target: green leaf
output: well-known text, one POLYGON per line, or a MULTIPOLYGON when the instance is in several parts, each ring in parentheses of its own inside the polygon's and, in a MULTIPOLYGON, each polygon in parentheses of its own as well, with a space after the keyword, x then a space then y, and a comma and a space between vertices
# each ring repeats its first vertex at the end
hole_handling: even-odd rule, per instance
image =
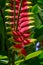
POLYGON ((24 61, 24 59, 23 59, 16 61, 15 64, 17 64, 24 61))
POLYGON ((8 60, 0 60, 1 64, 4 63, 2 64, 7 64, 8 62, 8 60))
POLYGON ((43 35, 41 35, 38 37, 37 38, 38 41, 42 41, 43 39, 43 35))
POLYGON ((34 5, 32 8, 32 12, 37 13, 41 12, 40 11, 40 9, 38 5, 39 4, 34 5))
POLYGON ((1 55, 0 56, 0 60, 5 59, 7 59, 9 57, 1 55))
MULTIPOLYGON (((39 55, 43 52, 42 50, 40 50, 35 52, 34 52, 30 54, 25 57, 25 61, 35 57, 39 55)), ((23 59, 16 61, 15 64, 20 63, 24 61, 24 59, 23 59)))
POLYGON ((39 29, 43 29, 43 25, 42 24, 39 28, 39 29))
POLYGON ((42 24, 37 14, 34 14, 33 16, 35 21, 34 24, 36 28, 39 28, 41 25, 42 24))
POLYGON ((25 59, 27 60, 35 57, 42 53, 42 50, 40 50, 35 52, 34 52, 28 55, 27 55, 25 59))
POLYGON ((43 40, 43 25, 40 25, 38 29, 37 27, 34 31, 35 31, 34 37, 37 38, 38 42, 39 41, 43 40))
POLYGON ((5 5, 6 0, 0 0, 0 5, 2 8, 6 6, 5 5))
POLYGON ((43 53, 39 55, 39 59, 43 59, 43 53))
POLYGON ((38 4, 39 3, 43 4, 43 0, 38 0, 38 4))

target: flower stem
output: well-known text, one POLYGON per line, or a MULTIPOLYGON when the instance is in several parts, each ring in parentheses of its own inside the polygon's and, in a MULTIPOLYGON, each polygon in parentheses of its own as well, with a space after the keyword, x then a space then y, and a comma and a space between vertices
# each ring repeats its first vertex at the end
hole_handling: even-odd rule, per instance
POLYGON ((16 30, 18 30, 18 25, 20 14, 22 4, 22 0, 20 0, 19 10, 18 14, 17 25, 16 30))
POLYGON ((12 56, 12 65, 15 65, 15 51, 13 49, 12 56))

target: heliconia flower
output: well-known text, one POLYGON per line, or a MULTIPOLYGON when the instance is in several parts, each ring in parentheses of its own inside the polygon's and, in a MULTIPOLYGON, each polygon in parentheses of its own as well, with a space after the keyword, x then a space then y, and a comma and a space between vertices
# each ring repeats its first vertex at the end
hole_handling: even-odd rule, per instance
POLYGON ((13 48, 20 49, 22 48, 22 44, 17 44, 13 46, 15 47, 13 48))
POLYGON ((13 7, 10 9, 14 10, 14 4, 13 3, 9 6, 13 7))
POLYGON ((24 17, 20 19, 19 22, 20 23, 24 22, 25 21, 35 20, 34 19, 33 17, 24 17))
POLYGON ((30 15, 34 13, 30 12, 32 13, 28 12, 24 12, 20 14, 20 18, 29 16, 30 15))
POLYGON ((16 31, 12 31, 13 35, 19 36, 18 35, 16 31))
POLYGON ((35 22, 33 21, 29 21, 31 22, 27 21, 25 23, 25 20, 22 24, 21 22, 21 25, 19 24, 21 28, 30 24, 31 23, 35 22))
POLYGON ((27 1, 24 2, 25 5, 30 4, 32 4, 32 2, 27 2, 29 1, 25 2, 27 1))
POLYGON ((16 16, 18 14, 18 10, 16 10, 15 14, 16 12, 16 16))
POLYGON ((10 18, 14 18, 14 16, 5 16, 5 18, 9 19, 10 18))
POLYGON ((7 12, 14 12, 14 10, 8 9, 4 10, 7 12))
POLYGON ((10 24, 14 24, 14 22, 10 22, 10 24))
POLYGON ((26 45, 30 43, 31 41, 31 39, 26 39, 28 40, 24 40, 24 45, 26 45))
POLYGON ((11 35, 12 37, 12 32, 7 32, 7 35, 11 35))
POLYGON ((20 28, 20 32, 23 33, 29 30, 35 26, 25 26, 27 27, 20 28))
POLYGON ((22 35, 24 36, 23 37, 27 38, 28 37, 30 36, 30 33, 26 33, 22 35))
POLYGON ((28 6, 30 7, 26 6, 22 8, 21 7, 21 11, 27 10, 28 9, 32 7, 33 6, 28 6))
MULTIPOLYGON (((26 33, 22 34, 24 38, 26 38, 30 36, 30 33, 26 33)), ((14 36, 18 36, 19 34, 15 31, 12 31, 12 32, 14 36)), ((19 36, 19 37, 20 37, 21 36, 19 36)))
POLYGON ((8 29, 11 30, 11 27, 6 27, 7 31, 8 29))
POLYGON ((9 33, 13 35, 13 39, 15 43, 16 44, 12 46, 17 50, 20 49, 19 51, 19 55, 23 55, 26 56, 27 54, 27 53, 24 47, 35 41, 37 39, 33 39, 29 38, 31 34, 30 34, 29 30, 33 28, 35 26, 33 25, 29 25, 33 23, 34 23, 34 18, 29 16, 33 14, 32 12, 28 12, 28 10, 33 6, 28 6, 31 5, 31 2, 30 2, 26 0, 11 0, 10 3, 6 3, 7 8, 9 5, 10 9, 9 8, 4 11, 9 13, 11 14, 4 17, 8 20, 10 19, 10 22, 6 21, 5 25, 6 23, 6 25, 9 24, 10 24, 9 28, 8 26, 7 29, 11 28, 11 29, 10 33, 8 30, 8 35, 9 33), (17 4, 14 4, 15 3, 17 4), (10 26, 11 26, 11 27, 10 28, 10 26))
POLYGON ((10 6, 10 3, 7 3, 4 5, 9 6, 10 6))
POLYGON ((28 39, 24 40, 24 41, 23 45, 24 43, 24 47, 25 45, 29 45, 29 43, 32 43, 30 42, 37 40, 35 39, 28 39))
MULTIPOLYGON (((29 12, 24 13, 26 12, 20 14, 20 18, 25 17, 26 17, 33 14, 32 12, 30 13, 31 12, 27 13, 29 12)), ((18 11, 15 13, 18 14, 18 11)), ((18 16, 15 17, 18 18, 18 16)))
POLYGON ((25 21, 26 20, 30 21, 28 20, 35 19, 32 17, 24 17, 20 19, 20 22, 24 20, 25 21))
POLYGON ((19 7, 19 3, 15 3, 17 4, 15 7, 18 12, 19 7))
POLYGON ((26 56, 27 54, 26 50, 23 48, 22 48, 19 53, 18 56, 23 55, 21 56, 26 56))
POLYGON ((18 37, 14 38, 15 42, 22 42, 21 38, 19 37, 20 38, 16 38, 18 37))
POLYGON ((16 2, 20 2, 20 0, 16 0, 16 2))

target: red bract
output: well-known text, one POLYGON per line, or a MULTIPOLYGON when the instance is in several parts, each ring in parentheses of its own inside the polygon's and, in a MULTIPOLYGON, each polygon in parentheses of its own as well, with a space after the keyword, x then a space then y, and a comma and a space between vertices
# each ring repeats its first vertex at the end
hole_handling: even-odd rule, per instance
POLYGON ((20 18, 25 17, 26 17, 30 14, 28 12, 24 12, 20 14, 20 18))
POLYGON ((17 37, 13 39, 17 42, 21 42, 22 41, 21 38, 17 38, 17 37))
POLYGON ((22 48, 19 53, 19 55, 21 55, 26 56, 27 54, 26 50, 23 48, 22 48))
POLYGON ((15 47, 13 48, 20 49, 22 48, 22 44, 17 44, 13 46, 15 47))
POLYGON ((20 32, 23 33, 29 30, 30 29, 27 25, 26 27, 20 28, 20 32))
POLYGON ((22 35, 24 36, 23 37, 27 38, 28 37, 30 36, 30 33, 26 33, 22 35))
POLYGON ((7 15, 6 17, 10 18, 10 21, 12 22, 10 22, 12 30, 13 38, 16 43, 15 42, 14 48, 18 49, 22 49, 20 50, 20 54, 22 54, 26 56, 27 54, 25 48, 24 50, 24 46, 28 45, 29 43, 30 45, 31 39, 28 39, 29 35, 30 37, 30 32, 27 32, 33 27, 29 26, 30 22, 30 21, 33 19, 29 18, 30 13, 29 15, 30 12, 28 12, 28 9, 32 7, 28 5, 32 3, 26 0, 11 0, 10 4, 11 8, 10 10, 5 10, 8 11, 11 13, 11 16, 8 17, 7 15), (14 6, 14 1, 16 4, 14 6), (18 43, 20 44, 17 44, 18 43))

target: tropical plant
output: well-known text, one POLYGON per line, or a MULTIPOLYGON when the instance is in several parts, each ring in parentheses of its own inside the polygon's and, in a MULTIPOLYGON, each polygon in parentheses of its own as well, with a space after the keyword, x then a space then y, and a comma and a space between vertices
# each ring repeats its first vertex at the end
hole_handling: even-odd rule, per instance
POLYGON ((0 9, 1 16, 0 17, 0 21, 2 21, 2 23, 0 22, 1 23, 0 28, 0 36, 1 34, 0 39, 4 41, 0 41, 2 44, 1 45, 2 47, 0 49, 2 49, 2 51, 0 53, 0 58, 1 62, 4 62, 5 64, 12 65, 19 65, 23 63, 23 65, 25 64, 26 65, 26 62, 27 64, 28 65, 28 63, 27 63, 29 60, 29 59, 34 58, 37 56, 38 56, 42 53, 42 49, 43 45, 42 47, 43 42, 43 38, 42 40, 43 36, 42 36, 43 32, 40 32, 39 34, 39 30, 43 31, 40 29, 43 29, 43 21, 42 23, 43 19, 41 18, 41 14, 39 13, 42 13, 42 9, 41 6, 42 8, 41 4, 43 4, 42 1, 42 0, 41 1, 39 0, 38 1, 32 0, 28 1, 28 0, 23 1, 25 0, 8 0, 4 1, 4 2, 2 1, 4 0, 0 1, 0 3, 2 2, 4 3, 2 4, 0 4, 0 6, 1 6, 0 9), (41 42, 42 44, 39 45, 41 46, 39 51, 35 51, 35 46, 37 42, 41 42), (3 50, 5 53, 5 54, 2 52, 3 50), (1 27, 2 25, 2 29, 1 27))

